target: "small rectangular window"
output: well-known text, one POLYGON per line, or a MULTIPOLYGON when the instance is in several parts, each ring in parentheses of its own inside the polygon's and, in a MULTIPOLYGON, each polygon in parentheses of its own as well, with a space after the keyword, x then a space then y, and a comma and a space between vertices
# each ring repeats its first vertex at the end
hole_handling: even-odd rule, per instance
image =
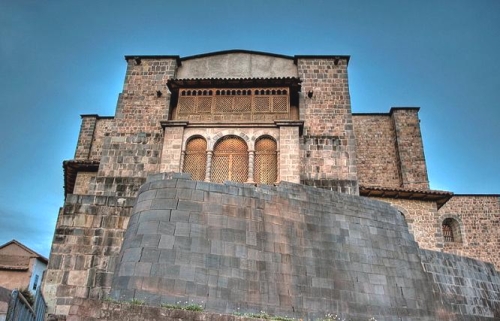
POLYGON ((37 291, 36 290, 37 288, 37 284, 39 279, 39 275, 35 275, 35 277, 33 285, 33 290, 37 291))

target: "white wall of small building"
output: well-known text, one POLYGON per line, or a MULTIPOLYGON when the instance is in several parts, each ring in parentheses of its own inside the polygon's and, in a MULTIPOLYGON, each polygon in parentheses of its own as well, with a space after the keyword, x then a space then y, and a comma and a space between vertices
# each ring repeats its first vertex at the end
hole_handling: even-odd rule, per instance
POLYGON ((36 292, 40 287, 41 285, 44 272, 47 268, 47 264, 38 259, 35 258, 34 261, 35 261, 32 268, 32 273, 30 278, 29 289, 32 293, 36 293, 36 292), (36 285, 35 287, 35 283, 36 281, 36 285))

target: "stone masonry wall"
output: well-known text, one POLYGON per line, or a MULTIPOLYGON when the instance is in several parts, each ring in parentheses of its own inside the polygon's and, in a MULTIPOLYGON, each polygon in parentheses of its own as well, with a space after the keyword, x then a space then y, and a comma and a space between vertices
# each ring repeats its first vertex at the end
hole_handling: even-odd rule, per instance
POLYGON ((102 154, 102 149, 104 142, 105 138, 111 133, 114 127, 114 122, 115 122, 113 117, 99 117, 97 120, 93 136, 92 144, 90 154, 90 159, 100 161, 102 154))
POLYGON ((422 265, 424 269, 430 276, 433 281, 433 291, 436 296, 440 298, 444 305, 443 310, 437 311, 437 315, 445 320, 477 320, 483 318, 491 318, 491 320, 500 320, 500 275, 492 264, 468 258, 445 253, 423 250, 419 251, 422 261, 422 265))
MULTIPOLYGON (((458 320, 471 321, 492 321, 498 319, 498 310, 494 307, 484 307, 480 304, 491 300, 477 300, 491 293, 499 294, 494 283, 487 280, 480 280, 484 275, 468 273, 471 267, 481 267, 480 263, 472 265, 459 259, 452 263, 455 270, 449 266, 450 261, 447 257, 443 262, 443 255, 439 253, 423 251, 423 255, 427 254, 424 265, 431 277, 435 279, 434 288, 436 294, 442 297, 444 307, 435 312, 435 321, 454 321, 458 320), (449 279, 452 274, 457 281, 457 285, 453 285, 453 281, 449 279), (486 292, 483 287, 489 287, 486 292), (487 314, 492 317, 483 316, 487 314), (446 266, 441 264, 446 262, 446 266), (438 257, 436 261, 434 256, 438 257)), ((227 314, 223 314, 203 311, 199 312, 163 308, 156 306, 139 305, 126 302, 114 302, 85 299, 74 299, 68 316, 56 315, 49 315, 46 321, 181 321, 185 320, 222 321, 251 321, 257 319, 227 314)), ((344 315, 349 321, 367 321, 365 318, 352 318, 348 315, 344 315)), ((403 320, 420 320, 407 318, 397 318, 398 321, 403 320)), ((384 317, 377 317, 376 320, 392 320, 384 317)), ((458 258, 451 256, 452 261, 458 258)))
POLYGON ((102 156, 98 176, 131 177, 145 177, 149 174, 158 172, 159 168, 163 138, 163 132, 159 121, 167 119, 170 102, 170 94, 165 87, 166 81, 175 75, 176 63, 175 58, 163 58, 147 59, 143 58, 139 64, 133 59, 128 60, 127 70, 123 92, 120 95, 116 111, 114 128, 109 137, 105 139, 102 152, 102 156))
POLYGON ((418 108, 392 108, 389 114, 353 114, 353 121, 356 138, 358 175, 360 185, 393 188, 401 188, 423 190, 429 189, 425 159, 418 115, 418 108))
POLYGON ((161 129, 159 121, 167 119, 170 95, 166 86, 167 81, 175 75, 177 64, 175 58, 154 58, 150 59, 142 58, 140 64, 137 64, 134 59, 127 60, 127 69, 124 86, 116 112, 117 126, 118 133, 135 133, 144 132, 149 133, 155 130, 161 129), (158 98, 157 91, 161 91, 162 95, 158 98))
MULTIPOLYGON (((175 75, 176 63, 174 58, 163 58, 157 57, 153 59, 142 58, 139 62, 134 59, 127 59, 127 69, 123 91, 119 96, 115 116, 112 120, 106 122, 102 121, 94 125, 96 139, 92 146, 93 155, 100 161, 97 177, 90 182, 89 189, 89 194, 113 196, 113 191, 118 191, 119 195, 133 196, 148 174, 159 172, 160 168, 161 151, 163 143, 163 131, 159 121, 167 119, 170 103, 170 94, 165 87, 166 81, 175 75), (109 186, 114 182, 118 182, 120 186, 109 186), (125 186, 126 182, 131 185, 125 186)), ((90 130, 83 119, 82 132, 86 133, 90 130)))
POLYGON ((347 74, 347 60, 343 59, 323 58, 299 58, 297 60, 298 74, 302 81, 302 87, 303 97, 300 108, 300 119, 304 120, 304 134, 301 141, 301 180, 303 184, 323 187, 336 190, 341 187, 342 192, 358 194, 356 159, 356 151, 347 74), (313 93, 311 98, 306 94, 311 91, 313 93))
POLYGON ((443 246, 443 240, 441 227, 441 223, 438 217, 436 203, 431 201, 410 200, 390 198, 378 198, 370 197, 370 199, 374 199, 391 204, 404 215, 407 225, 414 237, 420 248, 432 250, 441 250, 443 246))
POLYGON ((75 160, 95 160, 99 161, 101 157, 101 151, 104 138, 110 134, 113 128, 114 122, 113 117, 103 117, 96 115, 82 115, 82 121, 75 154, 75 160))
POLYGON ((421 133, 420 128, 420 122, 418 116, 418 112, 419 108, 392 108, 390 113, 393 120, 396 136, 396 141, 400 164, 400 169, 403 183, 402 187, 410 189, 425 190, 429 190, 429 185, 425 160, 421 133))
POLYGON ((500 195, 455 195, 438 212, 438 221, 440 225, 447 218, 453 218, 459 223, 461 232, 462 242, 458 243, 452 243, 448 242, 444 243, 444 250, 451 253, 475 258, 493 263, 499 271, 500 269, 500 195))
POLYGON ((144 183, 146 179, 141 177, 133 178, 135 177, 99 177, 90 179, 89 190, 88 194, 93 195, 104 196, 127 197, 135 197, 140 186, 144 183))
POLYGON ((165 127, 163 147, 161 158, 161 165, 160 172, 181 172, 182 170, 181 157, 182 159, 182 150, 184 134, 184 125, 176 125, 172 126, 165 127))
POLYGON ((156 306, 139 305, 126 302, 114 302, 85 299, 74 299, 69 315, 67 317, 59 315, 49 315, 46 321, 143 321, 179 321, 183 320, 212 321, 254 321, 257 319, 245 317, 225 314, 205 312, 189 311, 177 309, 169 309, 156 306))
POLYGON ((51 313, 67 315, 73 298, 102 298, 110 289, 112 276, 115 269, 115 260, 120 250, 125 229, 128 223, 130 211, 134 199, 102 196, 83 196, 69 194, 59 214, 49 260, 48 268, 45 275, 43 290, 51 313))
MULTIPOLYGON (((356 317, 383 316, 384 320, 398 319, 441 320, 498 318, 498 275, 490 265, 462 257, 423 250, 429 249, 478 258, 500 268, 500 231, 500 204, 498 195, 455 196, 438 211, 435 202, 382 198, 403 213, 409 229, 422 249, 418 249, 401 216, 387 204, 299 185, 283 183, 277 187, 244 185, 231 183, 223 185, 189 181, 185 176, 157 175, 144 184, 148 175, 166 171, 180 171, 185 131, 199 130, 180 123, 162 128, 159 121, 169 119, 170 95, 164 84, 177 73, 177 56, 129 58, 123 91, 119 96, 115 117, 84 115, 74 159, 100 161, 98 173, 78 172, 73 195, 69 194, 59 215, 44 287, 45 295, 53 312, 66 315, 77 308, 74 300, 98 299, 108 294, 113 284, 113 296, 122 299, 138 298, 155 304, 183 299, 204 300, 208 309, 233 313, 237 308, 314 318, 330 311, 356 317), (441 223, 448 218, 454 219, 461 237, 459 242, 444 242, 441 223), (124 233, 138 192, 138 198, 122 249, 124 233)), ((361 185, 424 190, 429 189, 417 108, 392 108, 389 114, 351 114, 346 58, 296 56, 294 60, 282 57, 249 59, 250 65, 229 65, 229 70, 297 75, 302 81, 299 118, 305 122, 302 128, 276 123, 279 143, 279 179, 349 194, 358 194, 358 177, 361 185), (262 67, 270 62, 274 66, 287 66, 276 70, 262 67)), ((200 59, 185 61, 185 74, 207 71, 200 59)), ((207 59, 213 62, 237 57, 229 55, 207 59)))
MULTIPOLYGON (((500 318, 500 276, 491 264, 485 263, 480 261, 444 253, 425 250, 419 250, 423 268, 432 284, 432 292, 434 297, 439 298, 442 304, 435 310, 435 320, 444 321, 467 320, 496 320, 500 318)), ((222 315, 217 313, 193 312, 178 310, 173 310, 152 306, 143 306, 126 303, 116 303, 85 299, 74 299, 68 317, 59 316, 59 318, 49 315, 48 320, 69 321, 94 321, 103 320, 110 321, 145 320, 157 321, 162 320, 166 321, 181 320, 214 320, 236 321, 248 319, 230 315, 222 315)), ((377 317, 377 320, 389 320, 387 317, 377 317)), ((406 321, 410 318, 398 318, 406 321)), ((349 320, 360 320, 351 318, 349 314, 349 320)))
POLYGON ((398 154, 396 144, 396 138, 394 128, 394 124, 389 114, 353 114, 353 120, 354 130, 356 138, 357 156, 357 164, 359 184, 365 186, 373 186, 393 188, 399 188, 402 186, 398 154))
POLYGON ((89 188, 92 179, 95 179, 97 173, 95 172, 85 172, 81 171, 77 173, 77 174, 73 191, 73 194, 84 195, 90 194, 89 193, 89 188))
POLYGON ((111 296, 121 301, 142 300, 153 306, 184 301, 202 304, 207 311, 231 313, 239 311, 254 312, 263 310, 275 315, 285 315, 306 319, 313 319, 332 313, 348 317, 352 320, 365 320, 372 316, 385 320, 494 320, 500 316, 500 276, 492 264, 449 254, 419 249, 408 230, 402 215, 390 205, 372 200, 289 183, 281 183, 278 187, 262 186, 258 187, 235 183, 218 184, 192 181, 184 174, 159 174, 150 178, 141 188, 127 229, 112 285, 111 296))
POLYGON ((279 178, 281 181, 285 181, 293 183, 300 183, 300 161, 299 138, 299 128, 291 126, 281 126, 279 130, 280 143, 279 144, 279 178))
POLYGON ((80 129, 79 136, 75 153, 75 160, 86 160, 90 159, 90 152, 93 138, 97 121, 98 115, 81 115, 82 121, 80 129))
POLYGON ((228 312, 264 310, 272 314, 314 319, 328 313, 348 315, 355 320, 366 320, 371 316, 383 316, 383 320, 398 320, 402 317, 417 320, 434 320, 435 302, 431 295, 432 287, 421 267, 416 244, 408 231, 400 214, 388 204, 367 199, 296 184, 282 183, 278 187, 245 185, 236 183, 218 184, 192 181, 179 174, 168 176, 158 174, 142 186, 127 229, 112 287, 111 296, 115 299, 126 301, 133 299, 143 300, 152 305, 182 301, 204 302, 208 311, 228 312))

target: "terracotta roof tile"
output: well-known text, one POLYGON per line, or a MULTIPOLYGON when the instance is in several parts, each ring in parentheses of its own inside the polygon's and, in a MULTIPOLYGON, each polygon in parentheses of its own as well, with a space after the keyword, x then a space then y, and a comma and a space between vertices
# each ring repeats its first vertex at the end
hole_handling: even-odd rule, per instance
POLYGON ((432 201, 436 202, 438 209, 442 206, 453 196, 452 192, 436 190, 423 190, 400 188, 394 188, 371 186, 360 186, 359 188, 361 196, 389 198, 413 199, 418 200, 428 201, 432 201))

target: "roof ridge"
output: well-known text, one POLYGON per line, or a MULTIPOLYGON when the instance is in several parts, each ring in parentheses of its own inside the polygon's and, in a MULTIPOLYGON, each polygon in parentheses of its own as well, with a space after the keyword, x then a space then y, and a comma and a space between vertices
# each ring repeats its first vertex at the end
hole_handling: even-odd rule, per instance
POLYGON ((15 244, 19 246, 25 250, 33 254, 33 257, 40 258, 46 262, 47 264, 48 260, 45 256, 44 256, 35 251, 21 243, 15 239, 12 239, 12 240, 0 246, 0 250, 1 249, 11 244, 15 244))

